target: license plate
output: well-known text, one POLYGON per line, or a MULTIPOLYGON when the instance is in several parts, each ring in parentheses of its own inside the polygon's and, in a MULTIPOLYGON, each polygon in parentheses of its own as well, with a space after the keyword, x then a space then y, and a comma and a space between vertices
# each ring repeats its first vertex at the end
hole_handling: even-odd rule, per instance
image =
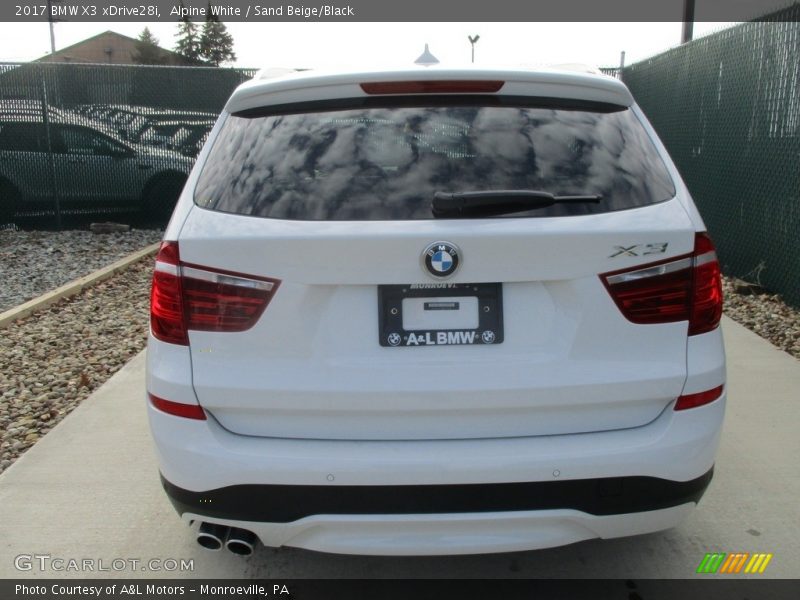
POLYGON ((490 345, 503 343, 502 296, 502 285, 498 283, 482 283, 478 284, 432 284, 386 285, 378 286, 379 318, 379 344, 385 347, 408 347, 458 345, 490 345))

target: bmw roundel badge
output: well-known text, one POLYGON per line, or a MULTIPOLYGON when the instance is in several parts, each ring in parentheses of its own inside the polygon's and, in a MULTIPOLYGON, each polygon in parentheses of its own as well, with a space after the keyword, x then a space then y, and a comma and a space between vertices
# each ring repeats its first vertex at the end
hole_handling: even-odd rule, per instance
POLYGON ((458 268, 460 263, 460 251, 455 245, 448 242, 439 241, 428 245, 423 252, 422 258, 425 269, 432 275, 438 278, 445 278, 454 274, 458 268))

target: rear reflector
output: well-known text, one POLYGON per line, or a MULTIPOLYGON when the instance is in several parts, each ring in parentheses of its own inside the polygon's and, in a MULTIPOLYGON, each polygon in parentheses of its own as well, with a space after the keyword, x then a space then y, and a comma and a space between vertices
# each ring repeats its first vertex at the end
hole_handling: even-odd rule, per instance
POLYGON ((239 332, 250 328, 257 322, 280 284, 279 280, 237 273, 180 262, 178 242, 163 242, 157 256, 151 292, 151 331, 158 340, 176 344, 188 345, 188 330, 224 332, 239 332))
POLYGON ((163 399, 148 393, 149 399, 153 406, 161 411, 174 416, 199 420, 206 420, 206 416, 204 411, 201 406, 194 404, 189 404, 179 403, 163 399))
POLYGON ((706 233, 696 233, 693 254, 601 275, 601 279, 620 310, 629 321, 639 324, 653 324, 689 321, 689 336, 711 331, 719 325, 722 312, 721 272, 713 244, 706 233))
POLYGON ((361 83, 361 88, 365 93, 377 95, 382 94, 409 94, 442 93, 495 93, 503 87, 505 81, 482 80, 452 80, 424 81, 404 81, 361 83))
POLYGON ((717 387, 703 392, 680 396, 677 400, 674 410, 683 410, 697 407, 708 404, 719 398, 722 394, 724 386, 721 385, 717 387))

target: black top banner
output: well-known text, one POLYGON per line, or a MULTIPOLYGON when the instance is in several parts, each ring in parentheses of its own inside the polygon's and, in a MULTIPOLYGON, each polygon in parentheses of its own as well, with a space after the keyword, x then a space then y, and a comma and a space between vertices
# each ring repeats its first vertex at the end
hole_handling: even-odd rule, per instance
POLYGON ((787 6, 787 0, 491 0, 456 0, 431 2, 427 0, 261 0, 52 0, 13 0, 0 3, 0 21, 17 22, 56 19, 77 22, 175 22, 182 19, 205 21, 210 16, 226 22, 271 22, 288 21, 305 22, 572 22, 659 21, 679 22, 686 20, 685 15, 693 15, 693 21, 717 22, 747 21, 787 6))

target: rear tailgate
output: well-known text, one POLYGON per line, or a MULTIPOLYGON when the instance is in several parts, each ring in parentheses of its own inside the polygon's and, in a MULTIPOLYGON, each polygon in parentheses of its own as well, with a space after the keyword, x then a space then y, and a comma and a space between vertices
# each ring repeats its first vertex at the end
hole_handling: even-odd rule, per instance
POLYGON ((281 283, 264 314, 251 329, 236 333, 189 331, 193 376, 198 402, 226 428, 240 434, 271 437, 364 440, 450 439, 548 435, 636 427, 652 421, 680 394, 686 375, 687 322, 634 325, 621 314, 598 274, 653 262, 653 257, 619 249, 652 245, 663 250, 658 260, 691 253, 696 232, 677 199, 636 209, 564 218, 388 221, 295 221, 226 214, 194 207, 180 234, 181 261, 233 272, 279 279, 281 283), (436 283, 420 263, 423 250, 436 240, 445 240, 461 248, 460 269, 446 283, 502 283, 502 344, 388 346, 379 343, 379 286, 436 283))

